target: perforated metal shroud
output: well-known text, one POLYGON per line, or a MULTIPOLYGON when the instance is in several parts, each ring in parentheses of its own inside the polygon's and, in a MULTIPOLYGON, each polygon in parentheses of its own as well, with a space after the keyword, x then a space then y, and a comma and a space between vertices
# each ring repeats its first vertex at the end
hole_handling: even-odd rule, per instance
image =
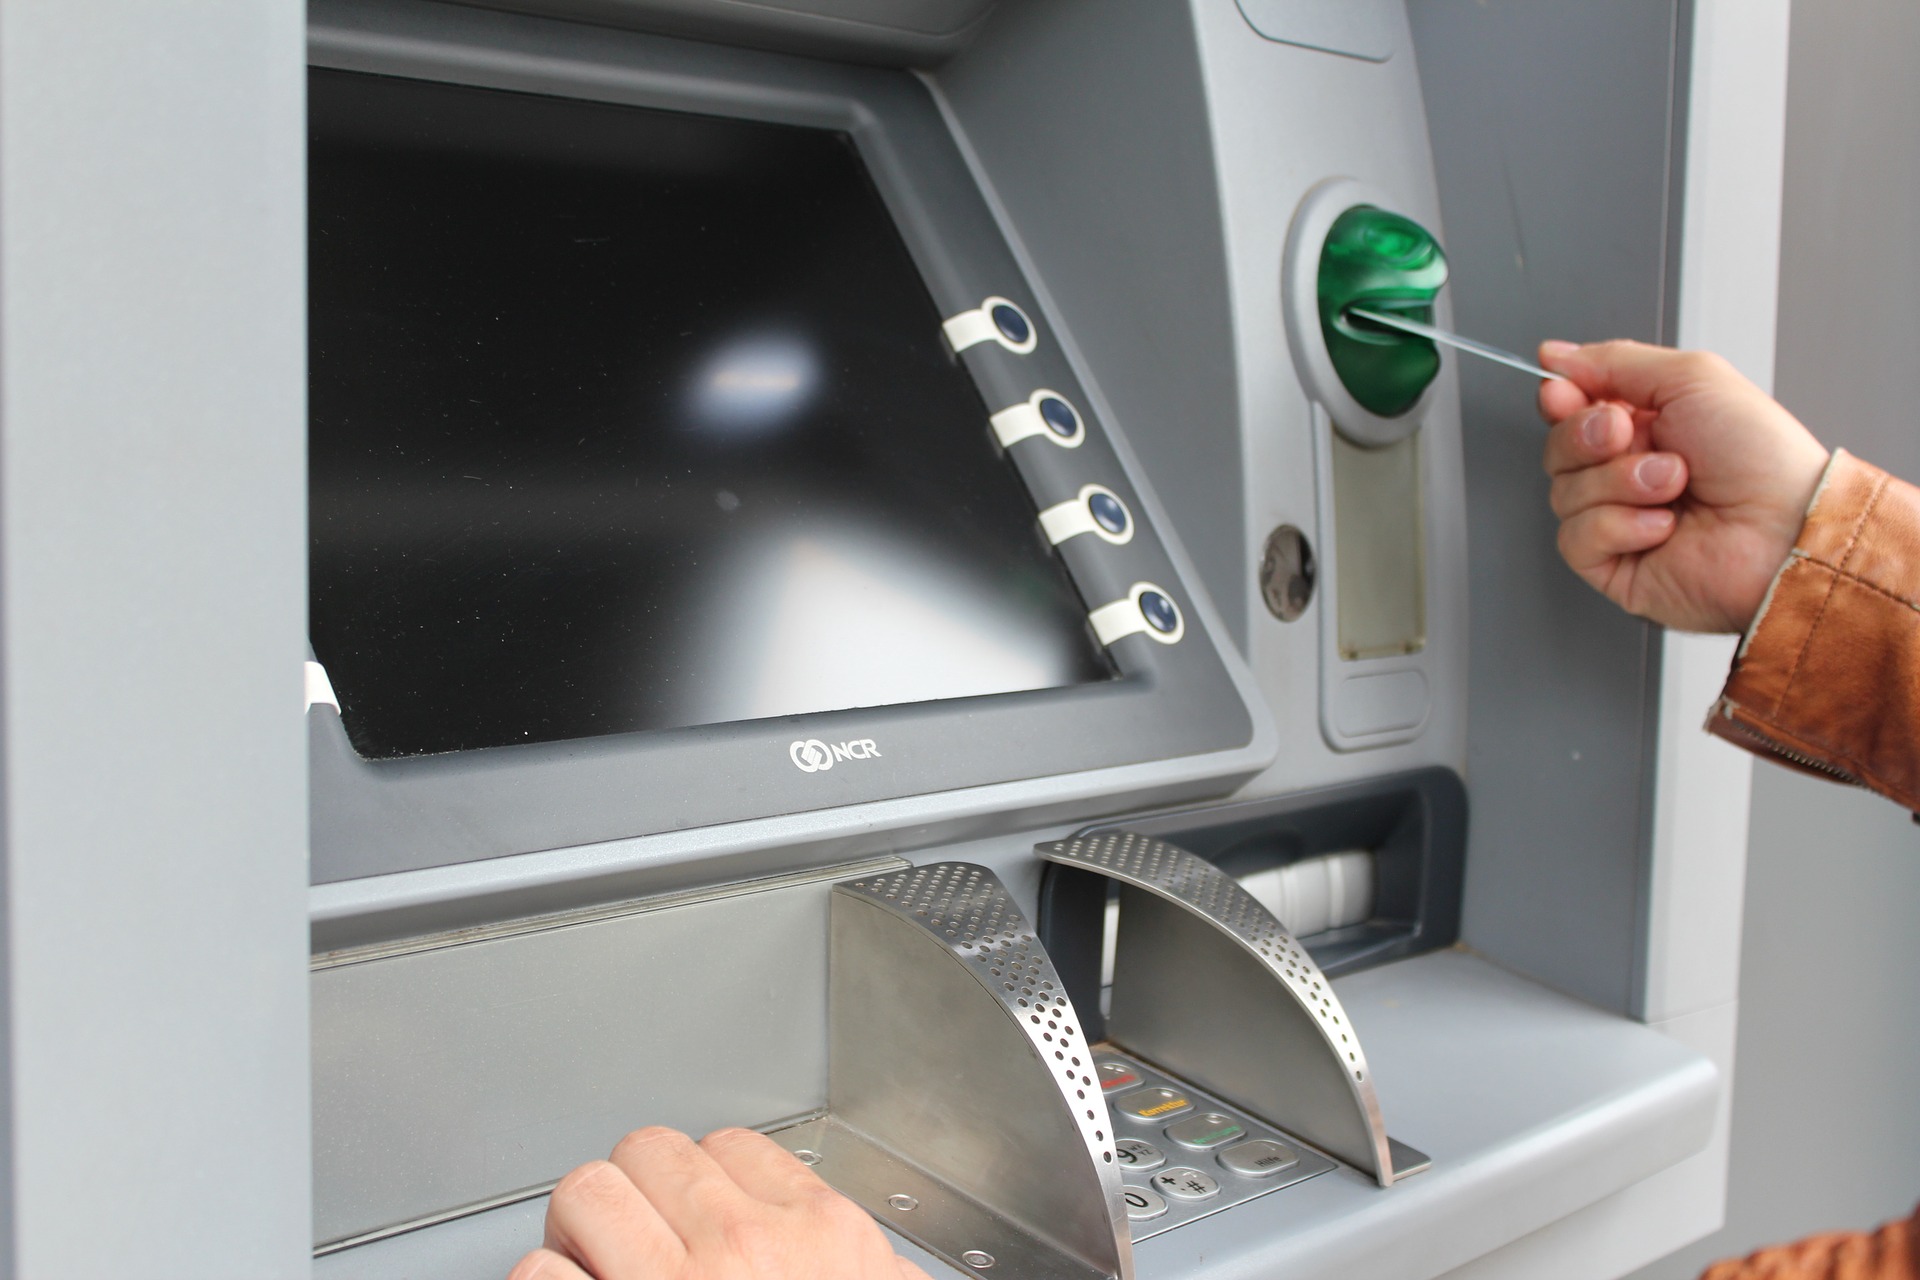
POLYGON ((829 1107, 827 1117, 773 1135, 787 1146, 815 1151, 820 1174, 886 1222, 966 1270, 972 1252, 993 1255, 997 1274, 1131 1276, 1131 1247, 1113 1131, 1080 1022, 1032 927, 992 871, 969 863, 940 863, 839 884, 833 894, 831 925, 829 1107), (904 1212, 895 1203, 903 1193, 920 1203, 904 1212))
MULTIPOLYGON (((1376 1176, 1383 1186, 1394 1180, 1394 1158, 1360 1041, 1324 974, 1306 951, 1268 910, 1215 865, 1173 844, 1124 830, 1041 844, 1035 852, 1045 860, 1107 876, 1124 886, 1109 1030, 1112 1039, 1376 1176)), ((1409 1148, 1400 1148, 1408 1160, 1425 1161, 1409 1148)))

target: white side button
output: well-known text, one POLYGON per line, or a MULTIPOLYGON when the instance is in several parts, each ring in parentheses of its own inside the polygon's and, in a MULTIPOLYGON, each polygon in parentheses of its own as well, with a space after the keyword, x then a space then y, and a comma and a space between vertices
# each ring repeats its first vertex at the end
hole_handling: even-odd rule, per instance
POLYGON ((305 709, 309 711, 316 705, 330 706, 338 715, 340 709, 338 701, 324 666, 318 662, 309 660, 304 663, 305 709))
POLYGON ((993 341, 1010 351, 1023 355, 1032 352, 1037 344, 1037 330, 1024 311, 1008 299, 995 296, 984 299, 978 308, 957 314, 943 322, 943 332, 956 354, 982 342, 993 341))
POLYGON ((1089 613, 1089 621, 1099 642, 1107 647, 1126 636, 1143 634, 1159 643, 1170 645, 1178 643, 1184 634, 1184 616, 1167 593, 1152 583, 1141 582, 1133 585, 1126 598, 1102 606, 1089 613))
POLYGON ((1127 506, 1111 491, 1100 485, 1088 484, 1081 488, 1076 498, 1045 509, 1038 515, 1041 527, 1051 543, 1057 545, 1075 536, 1090 533, 1114 545, 1124 545, 1133 537, 1133 524, 1127 506))
POLYGON ((1003 450, 1022 440, 1034 437, 1042 437, 1063 448, 1077 448, 1085 439, 1084 423, 1077 410, 1060 394, 1045 388, 1034 392, 1027 400, 1005 408, 991 416, 990 423, 996 439, 1003 450))

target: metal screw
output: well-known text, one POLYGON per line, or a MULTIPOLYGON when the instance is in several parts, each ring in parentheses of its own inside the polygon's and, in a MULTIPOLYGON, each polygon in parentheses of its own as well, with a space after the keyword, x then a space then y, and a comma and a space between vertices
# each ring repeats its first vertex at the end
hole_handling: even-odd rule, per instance
POLYGON ((912 1211, 917 1208, 919 1203, 917 1199, 910 1194, 898 1193, 890 1196, 887 1202, 893 1209, 904 1212, 912 1211))
POLYGON ((1270 612, 1282 622, 1295 622, 1304 612, 1312 599, 1316 578, 1316 566, 1310 545, 1301 530, 1289 524, 1276 527, 1267 539, 1259 576, 1262 597, 1270 612))
POLYGON ((810 1166, 818 1164, 822 1158, 818 1152, 805 1148, 793 1150, 792 1154, 802 1163, 810 1166))
POLYGON ((992 1267, 995 1262, 994 1256, 981 1250, 968 1250, 961 1255, 962 1261, 975 1269, 984 1270, 992 1267))

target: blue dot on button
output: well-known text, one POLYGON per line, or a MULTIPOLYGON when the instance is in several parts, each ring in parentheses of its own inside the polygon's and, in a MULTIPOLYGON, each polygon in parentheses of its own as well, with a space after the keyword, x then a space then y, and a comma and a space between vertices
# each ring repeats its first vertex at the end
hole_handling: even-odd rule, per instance
MULTIPOLYGON (((1127 510, 1118 499, 1107 493, 1096 492, 1089 496, 1087 503, 1089 511, 1096 522, 1108 532, 1117 536, 1125 532, 1129 523, 1127 510)), ((1156 595, 1156 599, 1165 599, 1156 595)))
POLYGON ((1180 619, 1177 609, 1169 599, 1157 591, 1146 591, 1140 595, 1138 605, 1147 623, 1155 630, 1163 634, 1171 634, 1178 628, 1180 619))
POLYGON ((1011 304, 1001 303, 992 308, 991 317, 999 332, 1010 342, 1016 344, 1024 344, 1031 335, 1031 325, 1022 312, 1011 304))
POLYGON ((1071 438, 1080 431, 1080 421, 1076 412, 1067 402, 1057 397, 1048 396, 1041 399, 1039 406, 1040 415, 1050 430, 1059 437, 1071 438))

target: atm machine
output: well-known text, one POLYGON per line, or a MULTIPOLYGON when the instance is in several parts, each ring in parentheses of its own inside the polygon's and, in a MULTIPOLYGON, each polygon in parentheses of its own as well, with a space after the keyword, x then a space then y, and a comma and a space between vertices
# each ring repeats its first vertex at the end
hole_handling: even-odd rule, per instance
MULTIPOLYGON (((306 1073, 258 1061, 307 1100, 307 1181, 261 1164, 260 1190, 298 1224, 316 1278, 502 1275, 539 1238, 546 1191, 637 1126, 760 1128, 872 1213, 935 1276, 1166 1278, 1614 1274, 1712 1228, 1724 1175, 1725 1054, 1660 1029, 1663 744, 1659 639, 1556 578, 1544 515, 1478 501, 1481 468, 1528 475, 1530 391, 1350 316, 1354 303, 1507 336, 1502 230, 1552 171, 1512 157, 1504 194, 1483 184, 1474 95, 1545 31, 1511 6, 1269 0, 767 0, 311 0, 304 23, 304 152, 223 153, 303 198, 305 447, 243 464, 302 487, 306 520, 259 525, 304 606, 306 867, 306 1073), (1554 695, 1551 658, 1510 652, 1510 637, 1578 635, 1629 658, 1554 695), (1545 801, 1588 733, 1626 748, 1545 801), (1552 741, 1532 763, 1497 750, 1520 726, 1552 741)), ((1572 320, 1672 338, 1674 272, 1693 7, 1644 5, 1610 51, 1663 94, 1617 159, 1653 185, 1649 235, 1600 250, 1602 304, 1572 320)), ((232 17, 233 46, 276 50, 259 102, 290 103, 288 33, 232 17)), ((245 372, 286 390, 290 364, 245 372)))

